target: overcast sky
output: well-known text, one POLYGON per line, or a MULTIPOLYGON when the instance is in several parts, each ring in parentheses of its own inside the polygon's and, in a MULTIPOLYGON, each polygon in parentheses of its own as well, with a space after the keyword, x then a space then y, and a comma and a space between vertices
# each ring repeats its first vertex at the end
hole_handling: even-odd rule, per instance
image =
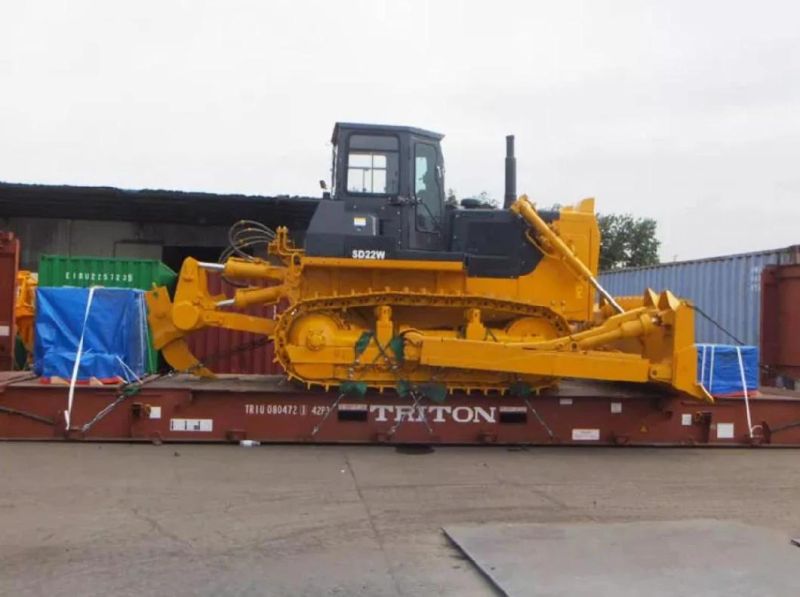
POLYGON ((446 184, 463 197, 485 190, 502 199, 504 135, 517 134, 519 189, 543 204, 564 203, 595 195, 600 212, 625 212, 657 218, 664 261, 780 247, 800 242, 800 3, 795 1, 628 1, 610 2, 397 1, 77 1, 49 2, 0 0, 0 180, 266 194, 319 194, 317 180, 328 177, 331 128, 336 120, 415 125, 445 133, 446 184))

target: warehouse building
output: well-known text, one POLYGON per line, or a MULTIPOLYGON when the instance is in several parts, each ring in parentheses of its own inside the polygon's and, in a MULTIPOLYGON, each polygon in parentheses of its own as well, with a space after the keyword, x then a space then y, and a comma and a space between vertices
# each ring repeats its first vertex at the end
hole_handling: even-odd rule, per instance
MULTIPOLYGON (((228 228, 241 219, 255 220, 273 228, 283 225, 288 226, 296 243, 301 241, 319 199, 311 197, 253 196, 149 190, 133 191, 107 187, 52 186, 0 183, 0 231, 12 232, 21 242, 20 268, 38 272, 40 256, 48 256, 141 259, 157 259, 177 272, 187 256, 215 262, 228 244, 228 228)), ((236 348, 254 344, 258 338, 250 334, 217 328, 209 328, 191 337, 192 352, 202 359, 214 359, 216 371, 222 373, 275 373, 279 370, 273 361, 271 345, 260 345, 245 351, 236 348)), ((232 292, 213 276, 209 281, 213 292, 232 292)))
POLYGON ((44 254, 145 259, 159 259, 177 271, 184 258, 190 255, 202 259, 215 261, 228 242, 227 232, 230 225, 241 219, 253 219, 273 228, 286 224, 299 241, 316 207, 317 197, 254 196, 150 190, 135 191, 106 187, 55 186, 0 183, 0 230, 13 232, 21 241, 21 267, 36 271, 39 257, 44 254))

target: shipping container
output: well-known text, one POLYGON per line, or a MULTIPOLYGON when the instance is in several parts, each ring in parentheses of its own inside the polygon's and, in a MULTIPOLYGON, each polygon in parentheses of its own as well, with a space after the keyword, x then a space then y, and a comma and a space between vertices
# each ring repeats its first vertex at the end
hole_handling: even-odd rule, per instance
MULTIPOLYGON (((38 281, 40 287, 81 287, 102 286, 112 288, 123 288, 149 290, 155 285, 162 286, 173 286, 178 276, 173 270, 158 260, 151 260, 49 255, 42 255, 39 262, 38 281)), ((155 373, 158 369, 158 353, 151 347, 148 352, 148 373, 155 373)))
POLYGON ((796 263, 799 246, 789 248, 662 264, 655 266, 625 269, 601 273, 600 282, 613 296, 639 296, 648 288, 658 291, 669 290, 679 296, 690 300, 712 320, 696 313, 696 341, 702 343, 731 344, 735 339, 749 345, 759 346, 761 279, 762 270, 769 265, 775 264, 796 263))
MULTIPOLYGON (((193 354, 210 369, 216 373, 245 374, 283 374, 283 369, 274 360, 273 344, 265 336, 220 328, 206 328, 188 335, 188 344, 193 354)), ((231 285, 223 281, 219 274, 209 273, 208 286, 210 294, 224 294, 232 298, 235 289, 231 285)), ((257 305, 243 311, 249 315, 273 319, 279 311, 278 307, 257 305)), ((246 282, 255 285, 264 285, 264 280, 254 280, 246 282)))
POLYGON ((13 233, 7 232, 0 232, 0 370, 12 370, 14 362, 16 334, 15 321, 15 301, 20 248, 20 243, 13 233))
POLYGON ((762 277, 761 323, 761 357, 763 368, 762 382, 770 386, 778 383, 783 386, 792 387, 800 380, 800 265, 776 265, 765 268, 762 277))
POLYGON ((99 286, 150 290, 154 284, 161 286, 172 286, 178 275, 159 260, 126 259, 89 257, 72 257, 56 255, 42 255, 39 262, 39 285, 46 287, 58 287, 69 286, 82 287, 99 286))

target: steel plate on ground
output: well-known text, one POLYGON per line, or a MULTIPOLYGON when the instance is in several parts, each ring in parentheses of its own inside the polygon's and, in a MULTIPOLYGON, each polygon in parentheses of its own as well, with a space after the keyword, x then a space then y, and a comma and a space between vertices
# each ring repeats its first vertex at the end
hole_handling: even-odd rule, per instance
POLYGON ((739 597, 762 595, 793 597, 800 595, 800 549, 790 543, 789 536, 777 531, 726 521, 704 520, 650 522, 565 524, 516 524, 448 527, 443 531, 503 594, 514 596, 575 596, 654 597, 684 595, 739 597))

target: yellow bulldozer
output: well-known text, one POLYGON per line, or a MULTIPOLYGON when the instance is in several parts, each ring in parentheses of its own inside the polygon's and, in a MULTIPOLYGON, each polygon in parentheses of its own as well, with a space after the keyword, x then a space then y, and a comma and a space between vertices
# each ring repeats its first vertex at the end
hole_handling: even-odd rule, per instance
POLYGON ((697 381, 693 307, 670 293, 644 290, 641 297, 613 298, 597 281, 600 240, 593 198, 555 211, 538 211, 526 195, 516 197, 516 166, 513 137, 507 137, 505 201, 502 210, 474 201, 446 202, 440 134, 411 127, 337 123, 334 129, 331 191, 323 194, 299 248, 284 227, 271 230, 255 222, 239 222, 231 231, 231 245, 217 264, 186 259, 173 297, 165 287, 154 288, 147 297, 153 342, 173 368, 206 377, 214 374, 189 352, 186 336, 208 326, 259 333, 273 340, 276 358, 292 380, 343 392, 393 389, 430 395, 480 391, 499 395, 537 392, 567 378, 660 384, 705 401, 713 399, 697 381), (210 295, 207 277, 212 271, 239 285, 233 297, 210 295), (252 305, 281 305, 274 319, 251 316, 241 311, 252 305))

